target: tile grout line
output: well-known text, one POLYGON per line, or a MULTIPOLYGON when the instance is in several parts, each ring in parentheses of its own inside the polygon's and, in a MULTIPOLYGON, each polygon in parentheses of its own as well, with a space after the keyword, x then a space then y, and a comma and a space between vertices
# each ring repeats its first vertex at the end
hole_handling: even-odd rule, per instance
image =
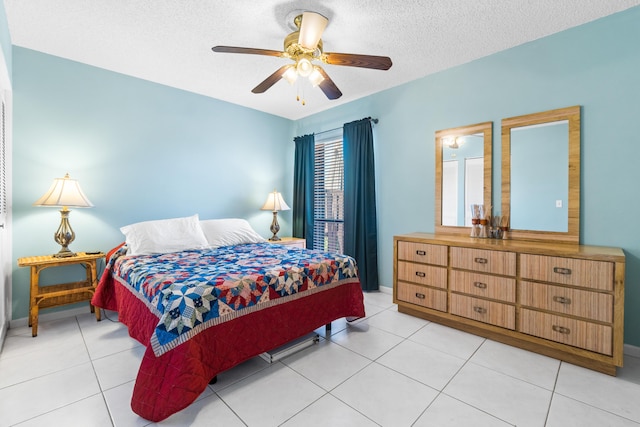
MULTIPOLYGON (((464 362, 449 379, 440 391, 436 389, 438 393, 435 397, 429 404, 414 421, 412 425, 416 423, 428 410, 438 398, 439 396, 444 395, 448 397, 452 398, 466 405, 470 406, 487 414, 495 418, 500 419, 495 416, 481 409, 471 405, 445 393, 444 391, 451 382, 470 361, 472 357, 476 354, 482 345, 486 341, 486 337, 479 346, 465 359, 459 359, 464 361, 464 362)), ((428 348, 439 351, 439 350, 426 346, 428 348)), ((417 331, 410 336, 416 335, 417 331)), ((442 352, 444 354, 448 354, 443 352, 442 352)))
MULTIPOLYGON (((87 352, 95 378, 100 391, 100 395, 109 416, 112 427, 115 427, 115 420, 107 401, 104 392, 102 385, 99 380, 99 378, 94 364, 94 360, 91 355, 85 337, 84 331, 77 316, 75 316, 76 322, 80 331, 83 343, 87 352)), ((101 309, 97 308, 99 310, 101 309)))
MULTIPOLYGON (((334 335, 333 333, 327 338, 323 338, 331 345, 337 345, 337 346, 369 361, 366 365, 356 371, 329 390, 325 390, 323 387, 285 363, 286 358, 282 360, 282 364, 293 370, 304 378, 325 391, 325 393, 317 399, 290 417, 281 424, 281 426, 311 406, 322 398, 328 395, 334 398, 375 424, 379 426, 381 425, 368 416, 341 399, 332 393, 335 390, 343 384, 373 364, 377 364, 376 359, 372 359, 329 339, 334 335)), ((335 333, 338 334, 349 329, 349 324, 357 325, 393 307, 393 306, 385 308, 375 304, 372 304, 384 309, 370 316, 366 316, 352 323, 347 323, 345 328, 335 333)), ((382 330, 382 331, 396 336, 398 335, 382 330)), ((371 328, 376 326, 367 325, 371 328)), ((401 343, 397 343, 393 348, 401 343)), ((378 358, 385 354, 386 352, 381 355, 378 358)))
POLYGON ((549 420, 549 416, 551 412, 551 408, 555 397, 556 395, 556 389, 562 365, 565 362, 560 361, 560 362, 557 369, 555 378, 551 392, 551 397, 549 401, 549 403, 547 407, 547 412, 545 417, 544 424, 546 426, 549 420))

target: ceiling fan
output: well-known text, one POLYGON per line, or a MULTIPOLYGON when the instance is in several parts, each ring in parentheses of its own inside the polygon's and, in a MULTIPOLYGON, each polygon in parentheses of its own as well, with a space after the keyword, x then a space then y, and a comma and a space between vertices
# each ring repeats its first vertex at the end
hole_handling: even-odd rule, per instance
POLYGON ((293 84, 299 76, 308 78, 313 86, 319 86, 323 93, 331 100, 340 98, 342 93, 321 66, 314 64, 314 60, 333 65, 348 66, 383 70, 387 70, 393 65, 390 57, 368 55, 337 53, 324 52, 321 37, 325 28, 328 23, 328 19, 319 13, 306 11, 295 17, 294 22, 297 30, 284 37, 284 51, 252 48, 225 46, 216 46, 212 48, 213 52, 250 54, 281 57, 291 59, 295 63, 282 66, 253 89, 253 93, 263 93, 282 78, 293 84))

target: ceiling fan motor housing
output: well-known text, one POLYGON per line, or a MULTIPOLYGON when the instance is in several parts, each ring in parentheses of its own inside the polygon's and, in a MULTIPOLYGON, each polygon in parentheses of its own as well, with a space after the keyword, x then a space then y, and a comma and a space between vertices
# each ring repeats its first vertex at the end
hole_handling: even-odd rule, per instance
POLYGON ((308 55, 315 59, 320 58, 323 52, 323 45, 322 40, 319 40, 315 49, 307 49, 302 46, 298 43, 299 37, 299 31, 295 31, 286 36, 284 43, 284 50, 290 58, 295 60, 299 56, 304 55, 308 55))

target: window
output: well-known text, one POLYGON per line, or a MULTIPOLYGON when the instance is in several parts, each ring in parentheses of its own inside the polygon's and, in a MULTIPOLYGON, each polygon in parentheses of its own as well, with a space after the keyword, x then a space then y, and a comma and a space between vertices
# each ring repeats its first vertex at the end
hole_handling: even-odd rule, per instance
POLYGON ((326 136, 322 139, 316 139, 315 144, 314 189, 314 249, 344 254, 344 171, 342 129, 338 132, 326 136))

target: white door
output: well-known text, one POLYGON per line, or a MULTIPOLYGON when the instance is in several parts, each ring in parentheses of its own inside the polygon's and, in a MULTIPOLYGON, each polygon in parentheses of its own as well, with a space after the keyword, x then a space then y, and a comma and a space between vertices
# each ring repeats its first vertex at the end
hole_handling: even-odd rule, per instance
POLYGON ((11 270, 12 261, 11 242, 11 211, 10 207, 11 169, 11 125, 11 92, 4 59, 0 54, 0 184, 0 348, 2 346, 11 315, 11 270))
POLYGON ((469 158, 465 159, 465 208, 465 226, 471 226, 471 211, 469 207, 473 204, 483 204, 484 186, 484 159, 482 158, 469 158))
POLYGON ((458 161, 443 161, 442 180, 442 225, 447 226, 458 226, 458 199, 458 161))

